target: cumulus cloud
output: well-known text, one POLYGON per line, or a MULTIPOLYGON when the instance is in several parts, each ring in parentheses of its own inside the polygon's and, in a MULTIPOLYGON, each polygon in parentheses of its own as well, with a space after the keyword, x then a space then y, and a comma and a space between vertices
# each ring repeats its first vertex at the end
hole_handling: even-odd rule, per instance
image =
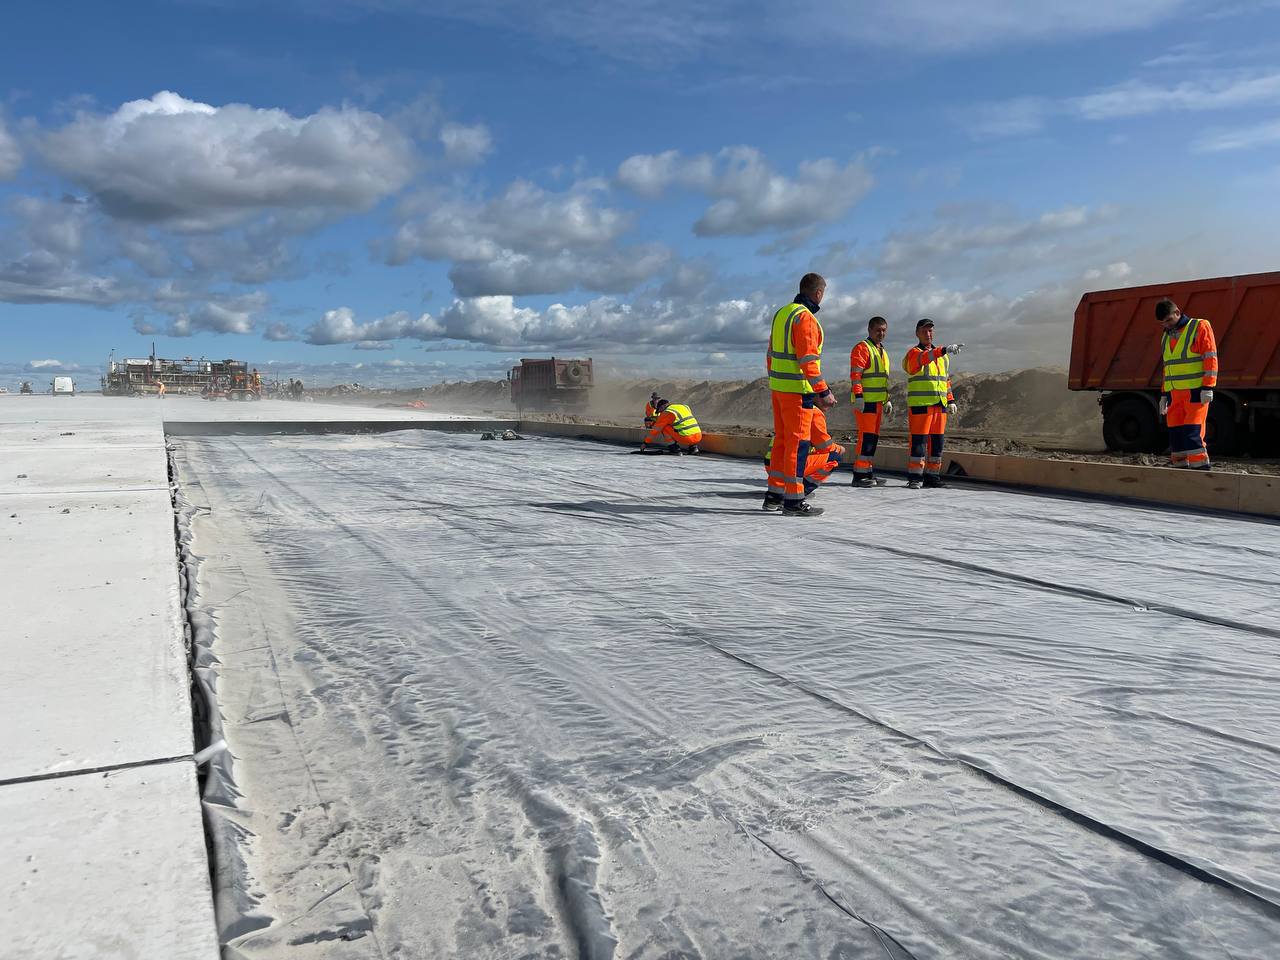
POLYGON ((63 367, 62 361, 55 359, 34 359, 27 362, 27 366, 29 370, 59 369, 63 367))
POLYGON ((71 123, 40 138, 39 145, 47 163, 68 179, 90 193, 111 216, 184 230, 208 230, 239 223, 268 211, 345 213, 364 210, 403 187, 414 171, 414 153, 408 138, 380 115, 351 107, 325 108, 306 117, 295 117, 280 109, 260 109, 238 103, 215 107, 164 90, 150 99, 127 102, 109 115, 81 111, 71 123))
POLYGON ((413 258, 451 261, 450 278, 459 296, 545 294, 580 288, 597 292, 627 292, 668 265, 671 253, 656 243, 635 247, 618 246, 618 239, 631 225, 631 217, 623 211, 599 204, 600 185, 582 183, 565 192, 553 193, 521 179, 509 185, 501 194, 481 203, 434 197, 420 198, 415 205, 427 207, 424 211, 406 210, 407 217, 389 246, 388 262, 399 265, 413 258))
POLYGON ((8 130, 3 114, 0 114, 0 181, 9 179, 16 175, 22 164, 22 156, 16 140, 8 130))
POLYGON ((352 308, 340 307, 325 312, 322 317, 303 332, 303 338, 306 342, 317 345, 347 344, 363 342, 367 343, 404 338, 427 339, 439 337, 443 331, 427 313, 416 319, 403 311, 399 311, 369 322, 358 322, 352 308))
POLYGON ((698 236, 752 235, 773 230, 795 230, 840 219, 871 189, 873 177, 861 159, 842 164, 831 157, 801 161, 794 178, 777 173, 757 148, 746 146, 724 147, 717 155, 682 156, 678 151, 629 157, 620 164, 615 178, 620 185, 644 197, 657 198, 673 185, 703 193, 713 201, 693 226, 698 236))
POLYGON ((446 123, 440 131, 440 140, 444 147, 446 160, 461 164, 473 164, 479 162, 492 151, 493 146, 490 131, 484 124, 465 125, 456 123, 446 123))

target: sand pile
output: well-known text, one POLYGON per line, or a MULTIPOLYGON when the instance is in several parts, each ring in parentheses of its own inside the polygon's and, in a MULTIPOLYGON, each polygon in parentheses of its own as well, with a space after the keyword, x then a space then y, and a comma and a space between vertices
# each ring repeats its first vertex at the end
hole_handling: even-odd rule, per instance
MULTIPOLYGON (((1101 440, 1101 422, 1095 394, 1068 391, 1065 371, 1045 367, 1004 373, 956 375, 953 388, 962 413, 953 427, 966 432, 1013 438, 1052 438, 1064 441, 1101 440)), ((590 406, 578 416, 585 420, 639 421, 650 393, 689 404, 701 423, 716 428, 769 428, 772 408, 766 379, 747 381, 639 380, 599 383, 592 392, 590 406)), ((386 407, 420 399, 430 407, 464 412, 481 411, 505 415, 513 412, 505 380, 439 384, 411 391, 375 391, 386 407)), ((854 430, 847 379, 833 385, 841 402, 828 417, 834 432, 854 430)), ((890 390, 898 411, 890 427, 905 430, 905 383, 899 374, 890 390)))

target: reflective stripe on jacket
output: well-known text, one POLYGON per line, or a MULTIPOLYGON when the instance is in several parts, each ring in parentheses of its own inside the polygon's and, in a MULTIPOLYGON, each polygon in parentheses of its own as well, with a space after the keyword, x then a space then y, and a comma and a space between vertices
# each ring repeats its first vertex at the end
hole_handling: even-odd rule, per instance
POLYGON ((1174 390, 1192 390, 1215 386, 1217 370, 1217 353, 1211 329, 1206 320, 1191 318, 1181 330, 1162 334, 1163 379, 1161 392, 1168 393, 1174 390))
POLYGON ((769 386, 772 391, 803 394, 818 392, 827 389, 820 372, 820 361, 823 339, 822 327, 803 304, 791 303, 779 309, 773 317, 767 359, 769 386), (794 326, 802 315, 809 317, 816 328, 817 336, 816 352, 800 356, 796 354, 794 326), (804 371, 806 366, 810 368, 809 372, 804 371))
POLYGON ((867 402, 885 402, 888 398, 889 372, 891 365, 887 355, 882 346, 878 346, 867 338, 857 344, 851 353, 851 377, 852 391, 851 400, 861 396, 867 402))
POLYGON ((911 349, 904 358, 903 365, 908 374, 908 387, 907 398, 909 407, 924 407, 947 404, 951 397, 949 369, 949 357, 943 352, 943 348, 924 348, 917 346, 911 349))
POLYGON ((664 412, 671 415, 674 419, 670 425, 672 430, 679 436, 689 436, 700 432, 700 426, 687 405, 675 403, 669 403, 664 412))

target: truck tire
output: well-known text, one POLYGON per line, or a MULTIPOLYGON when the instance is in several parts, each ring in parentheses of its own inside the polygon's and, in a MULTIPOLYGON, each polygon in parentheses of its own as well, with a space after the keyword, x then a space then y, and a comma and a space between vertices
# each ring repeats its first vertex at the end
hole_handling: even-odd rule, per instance
POLYGON ((1235 405, 1231 400, 1215 398, 1209 409, 1205 429, 1206 446, 1213 456, 1235 456, 1241 452, 1242 426, 1235 420, 1235 405))
POLYGON ((575 363, 565 367, 563 372, 565 381, 571 384, 577 384, 581 382, 583 378, 584 372, 581 366, 575 363))
POLYGON ((1150 401, 1141 396, 1130 396, 1120 399, 1105 410, 1103 429, 1104 439, 1108 450, 1126 453, 1159 453, 1164 447, 1156 411, 1150 401))

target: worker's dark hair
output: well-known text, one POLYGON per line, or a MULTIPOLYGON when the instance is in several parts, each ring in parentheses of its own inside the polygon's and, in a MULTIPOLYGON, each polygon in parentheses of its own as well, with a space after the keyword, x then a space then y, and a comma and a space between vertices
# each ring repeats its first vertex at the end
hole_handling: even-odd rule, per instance
POLYGON ((798 291, 800 295, 809 296, 826 287, 827 283, 823 277, 816 273, 807 273, 801 278, 798 291))
POLYGON ((873 316, 868 322, 868 332, 877 324, 885 324, 887 327, 887 321, 884 317, 878 316, 873 316))
POLYGON ((1157 302, 1155 306, 1155 317, 1157 321, 1162 322, 1171 315, 1174 311, 1179 309, 1176 303, 1171 298, 1164 298, 1157 302))

